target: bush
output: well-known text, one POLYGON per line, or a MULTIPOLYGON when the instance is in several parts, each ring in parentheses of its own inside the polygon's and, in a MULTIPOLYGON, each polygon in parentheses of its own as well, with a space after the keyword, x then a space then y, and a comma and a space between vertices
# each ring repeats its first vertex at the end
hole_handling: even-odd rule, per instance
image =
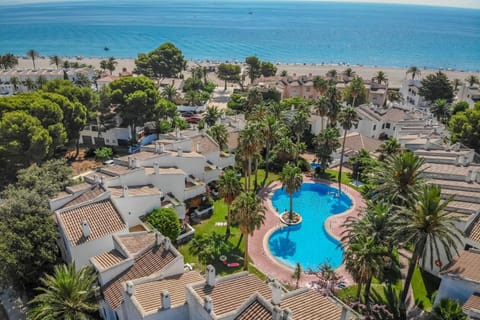
POLYGON ((181 232, 181 225, 178 218, 177 213, 173 209, 169 208, 162 208, 160 209, 155 209, 147 215, 146 221, 150 224, 163 235, 170 238, 173 242, 177 239, 181 232))
POLYGON ((191 243, 189 250, 191 254, 198 256, 199 261, 205 264, 212 264, 217 261, 219 257, 229 249, 228 245, 225 241, 224 236, 214 232, 208 235, 199 235, 194 238, 191 243))
POLYGON ((102 161, 110 159, 113 155, 113 151, 111 148, 107 147, 101 147, 103 148, 99 148, 94 151, 95 156, 98 160, 102 161))
POLYGON ((302 172, 308 172, 311 168, 310 164, 307 160, 303 158, 299 158, 297 162, 297 166, 301 169, 302 172))

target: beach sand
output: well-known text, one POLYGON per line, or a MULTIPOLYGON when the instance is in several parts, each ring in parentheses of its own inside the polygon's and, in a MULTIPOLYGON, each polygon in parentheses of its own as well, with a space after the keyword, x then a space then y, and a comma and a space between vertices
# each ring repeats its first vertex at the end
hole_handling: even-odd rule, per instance
MULTIPOLYGON (((341 72, 349 67, 353 69, 358 75, 365 79, 370 79, 375 76, 379 70, 385 72, 389 81, 389 86, 393 88, 398 88, 403 80, 407 77, 406 72, 407 68, 401 68, 377 66, 337 65, 303 64, 277 64, 278 74, 283 70, 287 71, 289 75, 307 75, 311 73, 313 75, 324 75, 328 70, 335 69, 339 72, 341 72)), ((442 70, 451 80, 457 78, 463 81, 470 75, 474 74, 480 77, 480 72, 475 72, 452 70, 442 70)), ((67 60, 71 62, 77 62, 92 66, 100 70, 100 64, 101 58, 83 58, 79 59, 72 57, 70 58, 63 58, 63 60, 67 60)), ((124 68, 131 72, 135 67, 134 59, 116 59, 118 63, 113 74, 116 74, 124 68)), ((55 65, 50 64, 50 58, 36 58, 35 63, 37 68, 55 68, 55 65)), ((24 57, 20 57, 19 60, 18 68, 32 68, 32 63, 31 59, 24 57)), ((188 61, 188 66, 209 66, 219 64, 215 62, 204 62, 188 61)), ((439 70, 429 69, 421 69, 422 76, 437 72, 439 70)), ((219 85, 224 83, 215 77, 211 72, 208 77, 219 85)), ((189 72, 185 73, 188 77, 189 72)), ((246 83, 250 82, 246 79, 246 83)))

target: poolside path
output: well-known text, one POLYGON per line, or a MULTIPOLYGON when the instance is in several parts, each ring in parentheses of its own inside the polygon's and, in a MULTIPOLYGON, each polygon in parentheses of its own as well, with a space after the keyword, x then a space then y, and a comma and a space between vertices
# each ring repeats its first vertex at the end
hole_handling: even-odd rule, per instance
MULTIPOLYGON (((292 278, 293 270, 280 263, 271 256, 268 250, 268 235, 276 229, 282 226, 277 213, 273 207, 271 201, 271 194, 276 190, 281 188, 281 181, 276 181, 271 183, 260 191, 260 196, 266 209, 266 217, 264 225, 249 238, 249 254, 252 261, 255 266, 266 275, 273 277, 284 283, 295 284, 295 280, 292 278)), ((348 186, 342 184, 342 191, 351 197, 353 204, 349 210, 341 214, 331 216, 325 223, 326 230, 336 239, 340 239, 344 229, 342 226, 343 222, 350 216, 357 216, 367 206, 360 193, 348 186)), ((337 274, 342 276, 344 281, 349 285, 354 283, 351 277, 343 265, 336 269, 337 274)), ((309 285, 313 281, 319 280, 315 275, 303 273, 299 285, 304 287, 309 285)), ((304 175, 304 183, 312 182, 314 183, 318 182, 336 187, 336 183, 327 180, 314 178, 309 175, 304 175)))

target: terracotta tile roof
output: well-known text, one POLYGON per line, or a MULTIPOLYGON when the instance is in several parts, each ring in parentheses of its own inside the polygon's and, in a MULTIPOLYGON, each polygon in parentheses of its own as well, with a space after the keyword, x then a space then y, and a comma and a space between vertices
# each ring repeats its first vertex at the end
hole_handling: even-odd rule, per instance
MULTIPOLYGON (((161 195, 162 193, 160 190, 152 185, 145 185, 141 186, 128 186, 128 195, 131 196, 136 196, 157 195, 161 195)), ((108 187, 108 191, 110 191, 112 196, 115 197, 119 197, 123 196, 123 187, 121 186, 117 186, 113 187, 108 187)))
POLYGON ((193 150, 197 151, 197 145, 200 144, 201 148, 200 153, 205 154, 214 152, 219 151, 219 147, 208 135, 204 134, 200 134, 191 138, 193 147, 193 150))
POLYGON ((135 259, 134 264, 103 287, 103 294, 105 299, 114 311, 119 306, 123 300, 122 291, 122 283, 129 280, 137 279, 149 276, 159 271, 176 258, 176 255, 170 251, 165 252, 163 245, 153 247, 143 254, 135 259))
POLYGON ((315 320, 319 319, 326 320, 338 320, 341 316, 341 310, 333 303, 317 291, 313 290, 309 290, 302 293, 290 296, 283 299, 280 305, 282 309, 288 308, 291 310, 295 320, 315 320))
POLYGON ((127 250, 130 255, 134 256, 141 251, 151 246, 155 243, 155 233, 145 232, 140 233, 136 233, 116 236, 117 241, 122 244, 123 247, 127 250))
POLYGON ((135 284, 135 298, 138 302, 138 305, 143 309, 143 313, 147 313, 158 310, 162 308, 161 293, 165 290, 169 292, 171 301, 171 306, 172 308, 176 306, 184 305, 186 301, 185 287, 189 284, 201 281, 203 278, 198 272, 193 271, 161 279, 138 284, 135 284))
POLYGON ((468 311, 472 309, 476 310, 476 311, 480 312, 480 293, 476 292, 471 295, 468 300, 464 303, 463 308, 464 311, 468 311))
POLYGON ((105 252, 99 255, 92 257, 92 260, 99 266, 103 269, 107 269, 125 260, 125 257, 118 251, 114 249, 108 252, 105 252))
POLYGON ((470 238, 472 240, 480 243, 480 214, 479 217, 478 215, 470 226, 466 233, 466 236, 470 238))
POLYGON ((101 194, 105 192, 101 186, 97 185, 95 186, 90 186, 90 190, 87 191, 82 194, 78 197, 72 200, 61 207, 61 208, 65 208, 77 205, 94 199, 101 195, 101 194))
POLYGON ((444 275, 449 275, 463 279, 469 281, 480 282, 480 253, 474 252, 476 251, 463 251, 440 273, 444 275))
POLYGON ((131 169, 126 166, 118 165, 109 165, 111 166, 101 168, 102 172, 106 172, 105 173, 113 176, 117 175, 121 175, 131 171, 135 169, 131 169))
MULTIPOLYGON (((358 152, 360 149, 364 149, 370 152, 374 152, 379 149, 382 142, 376 139, 371 138, 360 134, 360 133, 355 132, 347 135, 345 142, 345 147, 358 152)), ((343 138, 339 138, 339 142, 343 142, 343 138)))
POLYGON ((89 204, 62 212, 58 214, 59 223, 63 226, 67 239, 71 241, 73 246, 77 246, 89 241, 109 235, 113 234, 123 229, 126 229, 126 225, 118 212, 110 200, 106 200, 89 204), (91 233, 89 237, 84 238, 81 225, 83 221, 87 221, 90 227, 91 233))
POLYGON ((267 300, 271 300, 271 289, 266 283, 253 274, 240 274, 230 277, 226 277, 219 280, 214 287, 210 287, 203 284, 193 288, 196 294, 203 300, 206 295, 209 295, 212 299, 214 308, 213 311, 218 316, 237 310, 253 293, 257 292, 267 300))
MULTIPOLYGON (((234 320, 271 320, 272 318, 272 312, 269 310, 262 304, 256 299, 245 309, 236 317, 235 316, 234 320)), ((214 307, 215 309, 215 304, 214 307)))

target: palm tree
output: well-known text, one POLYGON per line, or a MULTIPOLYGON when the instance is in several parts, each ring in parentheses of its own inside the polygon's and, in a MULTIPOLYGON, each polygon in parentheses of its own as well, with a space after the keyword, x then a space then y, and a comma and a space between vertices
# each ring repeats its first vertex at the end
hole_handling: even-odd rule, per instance
POLYGON ((245 189, 247 192, 250 191, 251 182, 252 166, 252 161, 259 151, 261 144, 262 146, 261 140, 259 136, 257 128, 255 125, 250 124, 240 133, 239 142, 239 147, 240 153, 244 160, 247 161, 247 173, 245 181, 246 185, 245 189))
POLYGON ((96 276, 91 267, 84 267, 77 272, 74 264, 68 265, 57 265, 54 269, 54 275, 46 275, 40 279, 42 287, 36 289, 41 292, 28 303, 32 306, 29 312, 29 318, 33 320, 54 319, 91 319, 94 314, 98 311, 98 305, 95 298, 96 282, 96 276))
POLYGON ((34 88, 35 90, 35 85, 34 81, 30 78, 27 78, 24 83, 27 89, 27 90, 32 91, 34 88))
POLYGON ((401 146, 397 139, 393 137, 390 137, 390 138, 380 145, 380 147, 378 151, 380 152, 379 161, 384 161, 387 157, 392 155, 397 154, 401 151, 401 146))
POLYGON ((245 112, 247 116, 253 109, 254 109, 256 105, 260 104, 263 100, 263 97, 261 93, 257 87, 253 87, 248 91, 247 98, 246 108, 245 112))
POLYGON ((461 80, 457 78, 455 78, 452 80, 452 84, 454 87, 454 91, 457 91, 459 86, 461 86, 463 84, 461 80))
POLYGON ((296 283, 296 287, 298 290, 299 284, 299 282, 301 278, 303 272, 301 264, 297 262, 292 275, 292 278, 295 279, 296 283))
POLYGON ((329 109, 330 105, 330 101, 326 96, 322 96, 315 101, 315 108, 317 113, 321 118, 321 130, 325 129, 324 128, 324 116, 325 118, 328 114, 329 109))
POLYGON ((421 74, 421 72, 419 68, 415 66, 412 66, 408 68, 406 72, 407 75, 410 74, 412 75, 412 80, 414 80, 416 76, 422 75, 421 74))
POLYGON ((316 91, 322 96, 324 95, 328 88, 328 81, 324 79, 324 78, 320 76, 316 76, 313 80, 313 86, 316 91))
POLYGON ((20 81, 17 77, 13 76, 14 77, 11 77, 9 81, 12 86, 13 84, 14 91, 15 93, 18 89, 18 87, 20 83, 20 81))
POLYGON ((33 69, 36 69, 35 62, 35 58, 38 57, 39 57, 39 53, 36 51, 32 49, 31 49, 27 51, 27 56, 31 58, 32 60, 33 65, 33 69))
POLYGON ((263 139, 264 139, 265 155, 264 162, 265 160, 265 175, 261 186, 264 186, 267 180, 269 175, 270 155, 272 149, 285 131, 285 127, 281 124, 273 114, 268 114, 263 121, 260 122, 260 128, 263 139))
POLYGON ((16 66, 17 64, 18 66, 18 58, 14 55, 11 53, 7 53, 4 55, 0 55, 0 67, 2 67, 6 70, 7 70, 16 66))
POLYGON ((355 75, 355 71, 353 71, 353 69, 349 67, 343 71, 344 81, 347 82, 355 75))
POLYGON ((437 121, 441 121, 441 120, 445 119, 449 109, 449 105, 446 99, 436 99, 434 103, 430 109, 431 113, 436 117, 437 121))
POLYGON ((323 173, 328 166, 332 160, 332 154, 340 145, 338 140, 339 136, 338 128, 328 128, 321 131, 315 140, 315 154, 319 164, 320 164, 320 172, 323 173))
POLYGON ((328 116, 329 120, 329 126, 335 126, 337 120, 338 114, 341 108, 339 101, 341 94, 339 90, 338 90, 334 84, 327 89, 327 93, 326 94, 330 101, 329 106, 328 116))
POLYGON ((299 167, 288 164, 284 166, 282 171, 280 175, 280 179, 282 182, 282 188, 284 188, 286 192, 290 197, 290 203, 289 214, 288 218, 291 223, 293 219, 293 194, 301 188, 303 180, 303 176, 299 167))
POLYGON ((341 126, 344 131, 343 140, 340 158, 339 170, 338 181, 338 186, 340 192, 341 190, 341 179, 343 164, 344 152, 347 132, 355 125, 358 123, 358 116, 356 111, 353 106, 349 106, 344 109, 340 111, 339 117, 339 121, 341 126))
POLYGON ((114 57, 110 57, 107 62, 106 69, 108 69, 110 71, 110 75, 112 75, 113 72, 116 68, 116 66, 118 63, 114 57))
POLYGON ((479 84, 480 82, 478 77, 474 75, 470 75, 467 79, 464 80, 469 84, 469 87, 473 87, 475 84, 479 84))
POLYGON ((388 157, 386 161, 381 163, 375 169, 370 181, 374 186, 375 198, 381 199, 385 199, 394 204, 399 206, 403 206, 412 203, 418 190, 425 183, 422 174, 425 168, 421 168, 425 165, 424 159, 420 158, 410 151, 405 150, 401 153, 388 157))
POLYGON ((253 192, 242 192, 235 200, 233 203, 233 209, 235 220, 238 224, 243 237, 245 237, 244 267, 246 271, 248 268, 248 236, 253 234, 254 231, 258 229, 263 225, 265 218, 265 209, 262 204, 260 198, 253 192))
POLYGON ((433 307, 432 313, 426 318, 429 320, 467 320, 467 315, 463 311, 462 306, 457 300, 450 298, 443 298, 437 305, 433 307))
POLYGON ((55 55, 50 57, 50 64, 52 64, 56 65, 56 69, 58 69, 59 65, 62 63, 62 59, 57 55, 55 55))
MULTIPOLYGON (((351 104, 354 108, 355 107, 357 106, 357 99, 361 94, 363 99, 365 95, 365 89, 363 81, 360 77, 355 77, 350 83, 346 89, 344 93, 345 95, 345 102, 346 100, 348 104, 350 99, 352 99, 351 104)), ((361 104, 364 101, 360 101, 361 104)))
POLYGON ((308 127, 308 116, 305 112, 301 111, 296 111, 294 114, 290 124, 292 131, 295 134, 296 138, 296 144, 300 143, 300 139, 304 132, 308 127))
POLYGON ((217 142, 220 148, 221 149, 222 149, 227 145, 228 141, 228 135, 229 137, 228 131, 225 125, 219 124, 220 125, 215 125, 209 128, 208 127, 207 133, 211 138, 217 142))
POLYGON ((337 70, 333 69, 329 70, 326 74, 327 77, 332 80, 336 80, 337 74, 338 74, 337 70))
POLYGON ((241 193, 242 189, 241 183, 237 177, 235 171, 231 169, 227 169, 220 177, 218 183, 220 197, 224 198, 224 201, 227 206, 227 217, 226 240, 230 236, 231 216, 231 212, 230 208, 233 202, 240 193, 241 193))
POLYGON ((103 71, 104 73, 107 70, 108 66, 108 61, 106 60, 101 60, 100 63, 100 67, 103 71))
POLYGON ((383 82, 387 83, 388 79, 386 75, 383 71, 378 71, 375 77, 376 81, 380 84, 383 82))
POLYGON ((452 257, 452 248, 456 253, 458 244, 461 244, 461 231, 454 225, 459 220, 449 212, 444 210, 452 199, 452 198, 442 201, 440 185, 424 185, 418 195, 414 206, 401 211, 400 225, 397 230, 396 235, 407 246, 413 245, 413 250, 412 257, 410 261, 401 296, 401 306, 402 314, 406 315, 406 307, 405 303, 416 264, 422 259, 422 265, 424 268, 428 260, 431 269, 433 269, 433 262, 441 253, 445 254, 449 261, 452 257))
POLYGON ((213 126, 221 116, 222 115, 222 111, 219 110, 217 106, 208 106, 206 110, 206 114, 204 118, 205 122, 208 126, 213 126))
POLYGON ((171 102, 174 102, 178 95, 177 91, 175 87, 171 85, 166 85, 163 89, 161 95, 166 99, 171 102))

